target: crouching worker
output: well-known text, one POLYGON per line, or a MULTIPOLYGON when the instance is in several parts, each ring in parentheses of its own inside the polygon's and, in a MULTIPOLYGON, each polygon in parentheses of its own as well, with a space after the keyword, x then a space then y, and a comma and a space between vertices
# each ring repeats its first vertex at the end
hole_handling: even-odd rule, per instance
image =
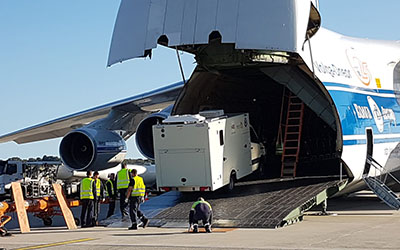
POLYGON ((197 201, 193 204, 189 214, 189 231, 192 230, 194 234, 195 233, 199 232, 198 226, 198 222, 201 220, 207 233, 211 233, 212 213, 212 208, 210 204, 201 197, 199 197, 197 201))

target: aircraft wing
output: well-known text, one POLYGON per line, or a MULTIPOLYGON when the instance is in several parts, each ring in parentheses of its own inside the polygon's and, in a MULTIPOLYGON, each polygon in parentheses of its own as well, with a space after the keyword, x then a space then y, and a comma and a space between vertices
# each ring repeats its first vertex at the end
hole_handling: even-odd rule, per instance
MULTIPOLYGON (((160 111, 174 102, 183 86, 183 82, 179 82, 158 89, 134 96, 92 108, 52 120, 0 136, 0 143, 13 141, 19 144, 55 138, 62 137, 70 131, 89 124, 100 119, 104 119, 112 115, 113 120, 108 124, 112 130, 112 124, 118 121, 118 124, 132 124, 128 121, 137 117, 141 118, 146 115, 151 113, 160 111)), ((131 126, 129 129, 134 132, 136 128, 131 126)))

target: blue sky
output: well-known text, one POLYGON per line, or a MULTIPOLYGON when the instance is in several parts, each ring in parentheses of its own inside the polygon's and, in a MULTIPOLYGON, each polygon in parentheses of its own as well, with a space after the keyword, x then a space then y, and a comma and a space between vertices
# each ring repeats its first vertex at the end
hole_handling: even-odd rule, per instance
MULTIPOLYGON (((163 48, 159 48, 153 51, 153 59, 140 59, 132 60, 107 68, 106 64, 112 31, 120 0, 73 0, 65 1, 43 0, 0 0, 0 13, 0 134, 4 134, 46 121, 163 86, 181 80, 175 51, 163 48)), ((400 40, 398 12, 400 11, 400 1, 396 0, 320 0, 320 10, 324 27, 346 35, 373 39, 400 40)), ((47 141, 18 145, 13 142, 0 144, 0 159, 6 159, 13 156, 25 157, 37 157, 45 155, 58 155, 59 138, 47 141)), ((195 65, 191 55, 182 55, 186 78, 189 77, 195 65)), ((128 143, 128 157, 142 157, 135 148, 134 142, 132 138, 128 143)))

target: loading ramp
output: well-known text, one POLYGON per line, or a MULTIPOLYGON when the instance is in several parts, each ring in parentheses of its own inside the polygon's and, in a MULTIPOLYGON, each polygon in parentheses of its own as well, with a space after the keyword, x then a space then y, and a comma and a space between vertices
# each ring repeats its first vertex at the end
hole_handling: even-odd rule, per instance
MULTIPOLYGON (((303 213, 312 207, 319 204, 329 197, 342 189, 347 183, 347 179, 341 180, 334 177, 308 177, 308 178, 265 180, 239 183, 231 193, 225 193, 221 191, 211 192, 177 193, 174 197, 176 205, 164 208, 156 214, 153 213, 151 217, 151 226, 168 227, 183 227, 187 226, 188 220, 188 214, 193 203, 200 196, 204 197, 212 205, 214 213, 213 220, 213 225, 217 227, 263 228, 275 228, 284 226, 302 220, 303 213)), ((144 203, 142 208, 146 210, 146 206, 153 206, 158 201, 154 200, 154 202, 144 203)))

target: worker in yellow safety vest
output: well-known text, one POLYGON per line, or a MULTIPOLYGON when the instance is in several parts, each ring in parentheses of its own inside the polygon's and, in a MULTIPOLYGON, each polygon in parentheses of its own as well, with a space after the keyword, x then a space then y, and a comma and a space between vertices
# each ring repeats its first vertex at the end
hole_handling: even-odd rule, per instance
POLYGON ((116 192, 115 179, 115 175, 116 174, 112 173, 109 175, 109 179, 106 183, 105 189, 106 193, 106 195, 108 198, 108 205, 109 203, 108 212, 106 218, 107 218, 111 217, 114 213, 116 200, 116 192))
POLYGON ((81 180, 80 187, 80 199, 82 207, 81 212, 81 227, 89 227, 93 226, 92 215, 93 206, 94 198, 95 185, 93 179, 91 178, 92 174, 92 172, 91 171, 87 171, 86 175, 87 177, 81 180))
POLYGON ((197 201, 193 203, 189 215, 189 231, 192 230, 192 232, 197 233, 199 229, 198 228, 198 222, 201 220, 207 233, 211 233, 211 229, 212 217, 213 214, 211 205, 201 197, 199 197, 197 201))
POLYGON ((134 230, 138 229, 138 219, 141 220, 143 228, 147 227, 149 223, 149 219, 146 217, 144 215, 140 209, 140 204, 144 202, 145 192, 145 185, 142 177, 138 176, 136 169, 132 169, 131 173, 133 180, 130 182, 126 198, 126 203, 129 199, 129 208, 130 216, 132 224, 128 229, 130 230, 134 230))
POLYGON ((123 219, 128 215, 127 208, 128 204, 125 200, 126 195, 129 185, 129 184, 132 179, 130 172, 125 161, 121 163, 121 169, 117 173, 116 183, 120 198, 120 206, 121 214, 123 219))
POLYGON ((95 171, 93 175, 93 179, 95 184, 94 201, 93 223, 94 225, 98 225, 99 224, 98 219, 100 211, 100 203, 103 199, 103 185, 99 177, 99 172, 97 171, 95 171))

